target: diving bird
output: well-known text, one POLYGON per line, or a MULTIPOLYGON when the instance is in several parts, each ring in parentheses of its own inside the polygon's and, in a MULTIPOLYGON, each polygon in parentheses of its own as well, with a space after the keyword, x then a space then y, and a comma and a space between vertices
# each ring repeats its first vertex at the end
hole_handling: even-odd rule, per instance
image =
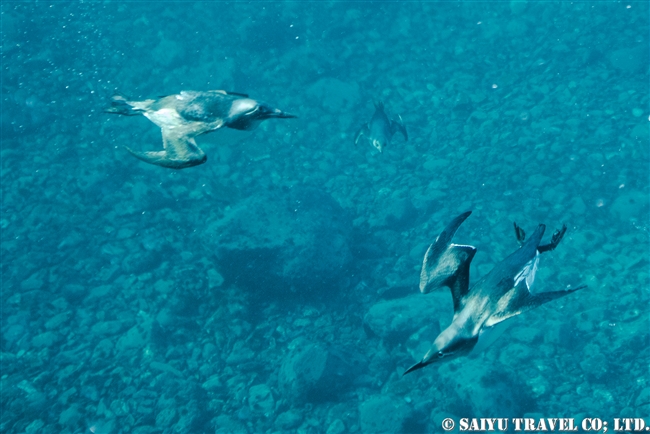
POLYGON ((566 290, 536 293, 531 292, 541 253, 555 249, 566 233, 566 226, 554 233, 549 244, 540 245, 546 226, 541 223, 526 242, 524 232, 515 222, 515 234, 521 247, 498 264, 469 290, 469 265, 475 253, 475 247, 451 244, 452 238, 458 228, 471 212, 467 212, 457 217, 447 226, 425 254, 421 275, 420 290, 425 293, 442 286, 450 287, 453 300, 454 314, 451 324, 437 336, 433 344, 422 360, 409 368, 404 375, 433 363, 449 360, 468 354, 476 345, 482 334, 499 323, 548 302, 567 295, 585 287, 581 286, 566 290))
POLYGON ((297 117, 250 98, 246 95, 218 90, 209 91, 183 91, 179 94, 141 101, 129 101, 119 95, 113 97, 111 105, 105 112, 129 116, 143 115, 162 129, 163 151, 137 152, 125 146, 128 151, 137 158, 148 163, 164 167, 179 169, 200 165, 206 162, 207 157, 203 150, 196 144, 195 137, 225 127, 241 130, 253 130, 264 120, 272 118, 294 118, 297 117))
POLYGON ((408 141, 408 135, 405 127, 403 124, 401 116, 397 115, 399 120, 393 120, 389 119, 384 110, 384 104, 380 101, 375 102, 376 109, 370 121, 361 128, 357 133, 355 139, 355 146, 362 136, 366 136, 372 145, 381 152, 386 145, 389 145, 393 135, 398 131, 403 135, 405 140, 408 141))

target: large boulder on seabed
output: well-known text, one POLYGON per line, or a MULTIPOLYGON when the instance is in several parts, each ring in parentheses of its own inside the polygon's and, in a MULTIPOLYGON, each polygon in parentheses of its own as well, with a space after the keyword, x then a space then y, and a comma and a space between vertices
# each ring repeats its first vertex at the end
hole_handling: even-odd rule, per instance
POLYGON ((351 218, 330 195, 319 190, 299 187, 286 190, 262 193, 249 197, 233 205, 222 218, 209 224, 202 237, 208 250, 215 253, 217 267, 226 280, 251 289, 277 292, 294 291, 307 292, 316 291, 341 278, 351 260, 350 246, 352 230, 351 218))
POLYGON ((448 297, 448 294, 425 294, 415 293, 404 298, 389 300, 380 300, 369 309, 364 318, 364 325, 377 336, 392 343, 400 343, 404 341, 411 335, 424 327, 439 322, 435 319, 450 315, 450 307, 445 303, 441 303, 441 297, 448 297))
POLYGON ((321 402, 335 399, 351 387, 356 379, 360 376, 368 362, 364 356, 356 352, 356 349, 351 350, 315 342, 299 337, 289 344, 290 351, 285 355, 278 372, 278 380, 279 388, 285 398, 297 403, 312 402, 321 402))

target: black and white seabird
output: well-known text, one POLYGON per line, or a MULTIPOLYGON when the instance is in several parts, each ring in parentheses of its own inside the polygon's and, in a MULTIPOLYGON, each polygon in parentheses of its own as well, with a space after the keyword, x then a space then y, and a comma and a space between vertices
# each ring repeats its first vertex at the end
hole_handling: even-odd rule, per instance
POLYGON ((377 101, 375 104, 376 109, 370 121, 361 128, 357 133, 355 137, 355 146, 362 136, 366 136, 372 145, 381 152, 386 145, 389 145, 393 135, 399 131, 408 142, 408 135, 405 127, 403 124, 401 116, 397 115, 399 120, 390 120, 385 112, 383 102, 377 101))
POLYGON ((468 354, 476 345, 482 333, 501 322, 546 303, 586 287, 582 286, 570 289, 558 291, 533 293, 531 291, 538 265, 540 253, 555 249, 566 232, 566 226, 553 234, 551 243, 540 245, 546 227, 541 223, 530 238, 525 242, 525 232, 515 223, 515 233, 521 247, 498 264, 469 290, 469 265, 476 251, 475 247, 452 244, 451 240, 460 225, 472 212, 467 212, 455 218, 443 231, 425 255, 421 272, 420 291, 425 293, 443 286, 449 287, 453 298, 454 314, 452 323, 438 335, 433 344, 422 360, 408 369, 404 374, 420 369, 430 364, 451 359, 468 354))
POLYGON ((136 152, 128 147, 125 148, 137 158, 148 163, 165 167, 179 169, 204 164, 208 157, 196 143, 195 137, 225 127, 241 130, 253 130, 264 120, 272 118, 294 118, 295 116, 250 98, 246 95, 218 90, 209 91, 183 91, 179 94, 141 101, 129 101, 121 96, 114 96, 111 105, 105 112, 130 116, 142 114, 162 129, 163 151, 136 152))

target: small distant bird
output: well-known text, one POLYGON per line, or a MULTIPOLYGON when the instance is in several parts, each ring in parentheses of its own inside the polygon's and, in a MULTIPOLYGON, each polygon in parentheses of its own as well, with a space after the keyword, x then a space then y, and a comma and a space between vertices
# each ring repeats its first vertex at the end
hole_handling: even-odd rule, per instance
POLYGON ((405 127, 403 124, 401 116, 397 115, 399 120, 393 120, 389 119, 384 110, 384 103, 378 100, 375 104, 376 109, 370 121, 361 128, 357 133, 355 139, 355 146, 362 136, 366 136, 372 145, 381 152, 386 145, 389 145, 393 135, 398 131, 403 135, 405 140, 408 141, 408 135, 405 127))
POLYGON ((453 219, 429 248, 424 258, 421 272, 420 289, 423 293, 445 286, 451 289, 454 311, 452 323, 435 338, 432 346, 420 362, 410 367, 404 374, 420 369, 430 364, 453 359, 457 357, 466 355, 474 349, 483 334, 499 323, 548 302, 567 295, 585 287, 581 286, 567 290, 531 293, 531 289, 537 271, 540 254, 555 249, 566 233, 566 226, 554 233, 549 244, 539 245, 546 227, 541 223, 527 242, 524 231, 515 223, 515 235, 521 247, 494 267, 490 272, 469 289, 469 265, 477 250, 473 246, 452 244, 452 239, 458 228, 472 212, 467 212, 453 219))
POLYGON ((105 112, 129 116, 143 115, 162 129, 163 151, 136 152, 125 146, 127 150, 137 158, 148 163, 164 167, 179 169, 200 165, 206 162, 207 157, 201 148, 195 143, 195 137, 225 127, 241 130, 253 130, 264 120, 272 118, 295 118, 295 116, 271 107, 264 103, 251 99, 247 95, 219 90, 209 91, 183 91, 179 94, 141 101, 128 101, 122 96, 113 96, 111 105, 105 112))

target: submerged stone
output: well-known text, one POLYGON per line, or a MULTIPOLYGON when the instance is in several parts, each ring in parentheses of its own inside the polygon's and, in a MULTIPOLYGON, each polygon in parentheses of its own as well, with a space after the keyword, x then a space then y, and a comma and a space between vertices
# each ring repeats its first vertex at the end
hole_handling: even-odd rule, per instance
MULTIPOLYGON (((245 199, 228 210, 223 218, 210 224, 201 237, 208 250, 214 252, 218 271, 227 282, 234 282, 249 290, 282 293, 292 290, 317 293, 322 288, 328 288, 343 275, 351 260, 350 246, 352 224, 349 216, 332 197, 321 191, 296 187, 287 192, 260 194, 245 199)), ((211 284, 220 285, 220 279, 216 277, 211 284)))
POLYGON ((403 432, 403 428, 406 421, 411 415, 411 409, 401 400, 394 397, 386 396, 373 396, 362 403, 359 407, 359 419, 362 433, 399 433, 403 432))
POLYGON ((59 339, 59 335, 50 331, 48 331, 35 336, 32 339, 32 346, 39 348, 45 347, 49 347, 55 344, 59 339))
POLYGON ((104 321, 95 324, 91 329, 92 333, 102 335, 114 335, 120 332, 123 327, 123 323, 120 321, 104 321))
POLYGON ((78 406, 73 404, 62 412, 60 415, 58 422, 61 425, 72 428, 76 428, 82 416, 79 411, 78 406))
POLYGON ((339 419, 335 419, 329 426, 326 432, 326 434, 342 434, 347 431, 344 423, 343 421, 339 419))
POLYGON ((646 193, 639 191, 628 191, 615 199, 611 206, 611 212, 622 220, 637 219, 644 219, 648 212, 650 198, 646 193))
POLYGON ((260 384, 251 387, 249 390, 249 399, 248 397, 249 406, 252 412, 261 414, 267 416, 274 410, 275 404, 272 392, 269 386, 265 384, 260 384))
POLYGON ((249 431, 246 426, 241 422, 234 418, 228 415, 223 414, 216 417, 212 422, 216 429, 215 434, 221 434, 244 433, 248 433, 249 431))
POLYGON ((235 365, 249 361, 255 358, 255 352, 251 349, 242 341, 237 341, 234 346, 232 352, 227 356, 226 363, 230 365, 235 365))
POLYGON ((294 409, 291 409, 278 415, 275 421, 275 427, 280 430, 289 430, 298 427, 301 423, 303 419, 302 414, 298 411, 294 409))
POLYGON ((157 414, 155 419, 156 425, 161 428, 165 428, 170 426, 175 423, 177 418, 177 414, 176 410, 172 407, 165 407, 157 414))
POLYGON ((609 59, 613 67, 623 72, 632 73, 639 71, 648 65, 649 61, 647 46, 641 44, 634 47, 624 48, 614 51, 610 54, 609 59))
POLYGON ((28 425, 25 429, 25 433, 28 434, 35 434, 41 432, 41 430, 45 425, 45 423, 40 419, 36 419, 28 425))
POLYGON ((483 361, 478 358, 464 360, 462 369, 458 369, 457 362, 455 367, 453 362, 441 365, 438 371, 438 375, 441 381, 448 386, 471 411, 472 415, 476 417, 493 417, 497 415, 501 417, 519 417, 523 414, 527 404, 533 402, 530 390, 525 385, 520 383, 515 376, 508 374, 507 371, 492 369, 486 370, 483 361))
POLYGON ((71 312, 67 311, 56 315, 46 322, 45 325, 46 329, 50 330, 57 329, 66 323, 67 323, 71 316, 71 312))
POLYGON ((326 348, 320 344, 312 343, 302 338, 298 338, 289 345, 294 348, 283 360, 278 376, 279 386, 284 395, 296 402, 306 401, 311 402, 319 402, 332 399, 350 386, 358 373, 356 366, 361 365, 358 361, 354 360, 355 356, 350 354, 346 355, 332 347, 326 348))
POLYGON ((416 293, 410 296, 393 300, 381 301, 372 306, 366 315, 364 319, 365 324, 377 335, 383 339, 388 339, 395 342, 404 340, 410 335, 425 326, 431 324, 431 318, 439 317, 438 313, 447 306, 440 306, 440 300, 436 297, 430 294, 425 295, 416 293))

